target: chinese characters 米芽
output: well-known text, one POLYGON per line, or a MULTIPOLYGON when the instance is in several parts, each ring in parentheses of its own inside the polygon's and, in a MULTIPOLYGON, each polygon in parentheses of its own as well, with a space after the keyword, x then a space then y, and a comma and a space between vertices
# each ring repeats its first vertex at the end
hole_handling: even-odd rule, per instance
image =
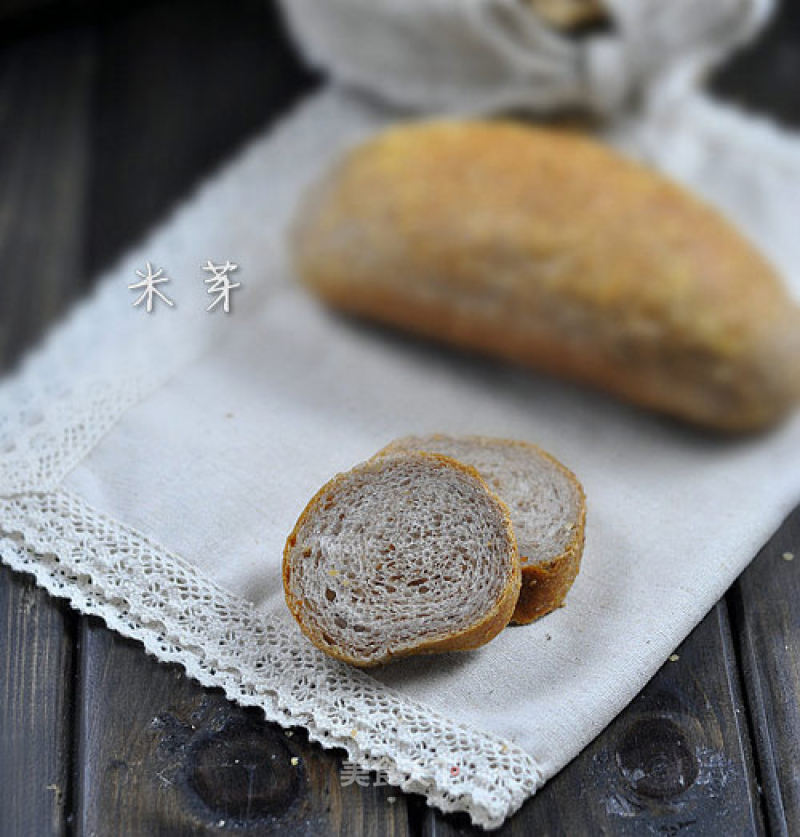
MULTIPOLYGON (((211 260, 207 260, 206 264, 201 266, 201 270, 213 274, 203 282, 210 285, 206 293, 216 296, 206 309, 209 313, 221 303, 223 312, 227 314, 230 310, 230 292, 234 289, 241 287, 241 282, 231 282, 229 274, 238 269, 238 265, 227 260, 220 264, 214 264, 211 260)), ((142 291, 133 303, 134 308, 144 302, 146 313, 151 313, 154 309, 155 296, 170 307, 174 307, 174 302, 156 286, 172 281, 166 276, 162 267, 154 270, 149 260, 146 264, 146 270, 138 270, 134 271, 141 281, 127 285, 129 289, 142 291)))

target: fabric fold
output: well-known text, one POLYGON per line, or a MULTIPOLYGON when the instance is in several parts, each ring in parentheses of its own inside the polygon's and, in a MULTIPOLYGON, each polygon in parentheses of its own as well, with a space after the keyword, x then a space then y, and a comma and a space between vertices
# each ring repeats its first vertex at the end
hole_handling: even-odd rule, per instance
POLYGON ((618 113, 662 78, 677 74, 689 85, 697 85, 707 71, 753 37, 765 23, 773 8, 773 0, 711 0, 702 4, 686 0, 607 0, 608 21, 599 31, 578 36, 555 29, 536 13, 535 3, 516 0, 283 0, 283 10, 299 47, 313 65, 329 73, 333 80, 366 92, 387 104, 421 113, 477 114, 513 109, 539 113, 574 110, 607 116, 618 113))

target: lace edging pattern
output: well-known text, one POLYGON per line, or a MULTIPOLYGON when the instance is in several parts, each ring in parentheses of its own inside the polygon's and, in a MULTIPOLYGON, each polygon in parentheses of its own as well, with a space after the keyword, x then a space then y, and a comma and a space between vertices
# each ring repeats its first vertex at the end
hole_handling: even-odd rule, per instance
POLYGON ((446 812, 465 811, 482 828, 496 828, 544 782, 540 769, 528 754, 507 741, 447 720, 424 706, 405 699, 365 674, 327 657, 307 643, 299 643, 281 621, 258 612, 252 604, 223 590, 188 564, 135 531, 91 509, 79 498, 61 490, 0 498, 0 559, 16 570, 32 573, 38 584, 85 613, 100 616, 110 628, 139 641, 160 660, 177 662, 202 685, 222 688, 230 700, 262 708, 268 720, 307 728, 311 739, 329 748, 342 747, 351 759, 368 770, 382 770, 390 784, 425 795, 430 804, 446 812))

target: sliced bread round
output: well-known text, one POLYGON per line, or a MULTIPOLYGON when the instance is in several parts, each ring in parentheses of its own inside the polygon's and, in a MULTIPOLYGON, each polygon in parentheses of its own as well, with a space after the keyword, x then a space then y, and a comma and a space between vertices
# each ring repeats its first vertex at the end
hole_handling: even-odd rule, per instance
POLYGON ((371 666, 411 654, 471 649, 488 642, 509 622, 520 590, 520 568, 516 542, 507 509, 474 469, 447 457, 412 451, 381 459, 373 459, 333 478, 311 499, 288 538, 283 556, 283 581, 287 604, 307 638, 329 655, 358 666, 371 666))
POLYGON ((508 506, 518 544, 522 573, 521 591, 512 619, 516 623, 528 623, 561 606, 578 572, 584 544, 585 500, 583 489, 575 475, 549 454, 534 445, 525 442, 474 436, 455 437, 435 434, 424 436, 410 436, 394 441, 378 453, 377 457, 419 450, 448 456, 477 469, 489 486, 508 506))

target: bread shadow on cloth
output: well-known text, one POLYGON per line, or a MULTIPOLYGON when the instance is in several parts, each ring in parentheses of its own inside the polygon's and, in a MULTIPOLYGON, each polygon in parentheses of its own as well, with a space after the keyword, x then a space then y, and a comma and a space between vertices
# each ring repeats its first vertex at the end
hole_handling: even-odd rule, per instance
MULTIPOLYGON (((392 660, 374 668, 365 671, 388 686, 403 684, 412 684, 416 681, 421 681, 427 687, 446 682, 466 668, 481 664, 481 656, 486 654, 502 633, 479 648, 467 650, 413 655, 392 660)), ((511 631, 519 637, 518 632, 537 632, 548 621, 546 616, 537 622, 537 628, 532 628, 531 624, 526 625, 508 624, 502 631, 511 631)))
POLYGON ((434 685, 438 681, 447 681, 465 667, 475 663, 486 646, 474 649, 441 653, 422 654, 399 658, 365 671, 388 685, 395 683, 411 684, 416 680, 422 680, 426 686, 434 685))
POLYGON ((326 307, 325 312, 337 325, 349 329, 369 341, 379 341, 421 363, 446 368, 450 374, 497 394, 498 398, 509 399, 524 408, 534 408, 530 415, 540 412, 556 419, 575 417, 576 406, 593 428, 606 421, 624 427, 629 425, 659 441, 705 449, 727 450, 767 437, 773 428, 739 434, 730 434, 697 425, 635 405, 597 388, 513 362, 490 357, 467 348, 456 348, 438 342, 432 338, 411 334, 393 326, 377 323, 358 315, 334 310, 326 307))
MULTIPOLYGON (((673 647, 667 632, 641 632, 628 655, 612 652, 619 637, 619 626, 633 612, 641 614, 648 606, 641 597, 653 574, 649 563, 641 560, 641 548, 635 535, 606 514, 600 514, 587 538, 588 549, 581 570, 563 606, 527 625, 509 625, 485 646, 469 651, 406 657, 366 671, 388 688, 396 688, 441 712, 490 713, 505 724, 518 724, 517 735, 510 726, 502 734, 523 740, 535 727, 528 718, 519 715, 520 689, 534 701, 562 701, 585 689, 584 679, 575 676, 581 669, 605 677, 624 676, 634 657, 653 674, 673 647)), ((692 574, 692 560, 686 559, 685 574, 692 574)), ((586 730, 593 728, 587 717, 586 730)), ((469 722, 468 714, 458 718, 469 722)))

